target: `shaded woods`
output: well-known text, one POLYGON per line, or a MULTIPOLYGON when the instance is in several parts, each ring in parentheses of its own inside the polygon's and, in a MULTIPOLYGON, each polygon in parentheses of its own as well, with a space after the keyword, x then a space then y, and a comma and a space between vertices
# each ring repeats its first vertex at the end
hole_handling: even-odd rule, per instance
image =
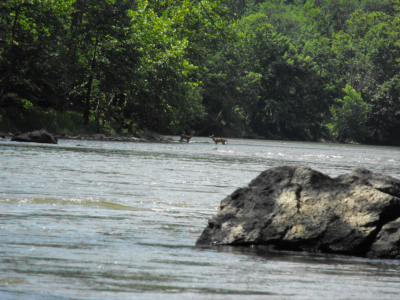
POLYGON ((269 0, 151 1, 133 0, 71 0, 67 1, 5 0, 0 5, 0 131, 19 131, 45 128, 50 131, 70 133, 78 131, 103 132, 133 135, 147 133, 205 135, 318 141, 323 140, 377 144, 400 145, 400 13, 398 0, 269 0))

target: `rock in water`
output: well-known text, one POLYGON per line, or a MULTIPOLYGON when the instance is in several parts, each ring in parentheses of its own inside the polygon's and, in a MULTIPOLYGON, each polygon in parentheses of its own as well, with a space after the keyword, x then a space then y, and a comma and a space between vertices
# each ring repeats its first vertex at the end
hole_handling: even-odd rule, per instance
POLYGON ((46 143, 56 144, 58 143, 58 139, 53 135, 49 133, 46 130, 42 129, 41 130, 37 130, 32 132, 22 133, 23 134, 14 135, 11 139, 11 141, 24 142, 46 143))
POLYGON ((348 174, 333 178, 306 167, 290 166, 282 166, 266 170, 250 182, 249 186, 239 189, 221 201, 219 212, 208 221, 208 225, 197 241, 196 245, 238 245, 242 246, 259 245, 271 245, 278 249, 300 251, 334 253, 358 256, 400 258, 400 180, 374 173, 365 169, 356 169, 348 174))

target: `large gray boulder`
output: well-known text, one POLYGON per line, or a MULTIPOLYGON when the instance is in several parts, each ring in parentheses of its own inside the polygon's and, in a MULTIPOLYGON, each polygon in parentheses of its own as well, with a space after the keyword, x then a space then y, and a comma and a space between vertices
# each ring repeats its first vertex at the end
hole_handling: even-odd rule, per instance
POLYGON ((365 169, 356 169, 348 174, 333 178, 306 167, 284 166, 269 169, 263 172, 246 187, 239 189, 221 201, 219 212, 208 221, 208 225, 197 241, 196 245, 238 245, 242 246, 259 245, 268 245, 278 249, 301 251, 334 253, 361 256, 389 258, 400 258, 400 181, 391 177, 373 173, 365 169))
POLYGON ((11 139, 11 141, 24 142, 46 143, 56 144, 58 143, 58 139, 53 135, 49 133, 46 130, 42 129, 41 130, 37 130, 32 132, 30 132, 14 135, 11 139))

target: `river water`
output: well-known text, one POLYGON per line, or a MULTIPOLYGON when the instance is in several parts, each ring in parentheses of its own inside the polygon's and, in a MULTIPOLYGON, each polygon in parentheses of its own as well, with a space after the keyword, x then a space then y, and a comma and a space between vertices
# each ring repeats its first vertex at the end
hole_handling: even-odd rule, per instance
POLYGON ((356 167, 362 167, 400 179, 400 148, 314 143, 230 139, 228 144, 215 146, 209 138, 194 137, 192 143, 177 143, 171 144, 62 140, 56 145, 50 145, 12 142, 8 140, 0 142, 0 299, 300 299, 400 299, 400 261, 357 258, 337 255, 313 254, 290 252, 270 252, 254 248, 228 247, 196 247, 195 242, 207 224, 207 219, 217 213, 220 201, 236 189, 245 186, 261 172, 268 168, 283 165, 295 165, 308 166, 333 177, 349 172, 356 167))

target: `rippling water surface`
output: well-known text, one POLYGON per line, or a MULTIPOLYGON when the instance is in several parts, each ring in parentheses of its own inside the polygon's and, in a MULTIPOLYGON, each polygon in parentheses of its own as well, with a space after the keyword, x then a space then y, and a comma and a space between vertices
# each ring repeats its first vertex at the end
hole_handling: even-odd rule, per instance
POLYGON ((290 252, 269 252, 259 249, 235 247, 196 247, 195 243, 207 223, 207 219, 217 212, 220 201, 239 187, 245 186, 264 169, 285 164, 308 166, 334 177, 348 172, 356 167, 362 167, 400 179, 400 148, 387 147, 231 139, 228 145, 215 147, 208 138, 193 138, 193 143, 159 144, 60 140, 58 145, 29 144, 6 141, 0 142, 0 299, 300 299, 398 299, 400 295, 400 262, 391 260, 375 260, 333 255, 313 254, 290 252))

